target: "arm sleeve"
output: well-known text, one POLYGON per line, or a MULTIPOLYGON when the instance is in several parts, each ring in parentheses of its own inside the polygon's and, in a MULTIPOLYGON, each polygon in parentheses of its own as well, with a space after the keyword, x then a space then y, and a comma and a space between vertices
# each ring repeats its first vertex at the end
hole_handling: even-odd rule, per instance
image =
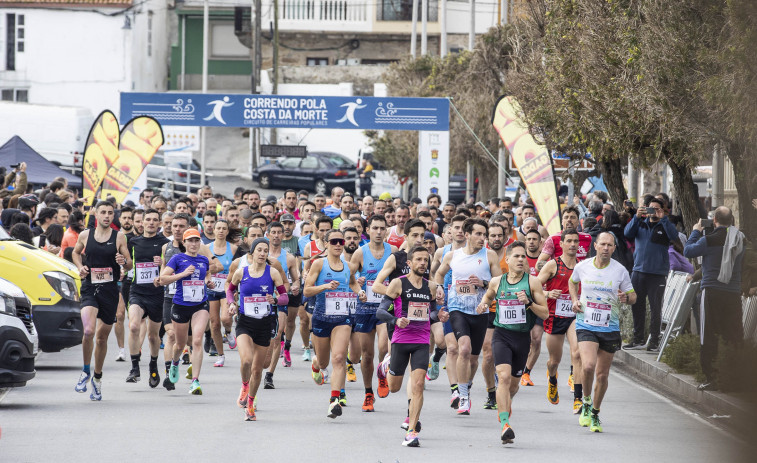
POLYGON ((276 291, 279 295, 276 300, 278 306, 284 306, 288 305, 289 299, 288 295, 286 291, 286 287, 284 285, 280 285, 276 287, 276 291))
POLYGON ((234 297, 234 291, 239 287, 233 283, 229 283, 229 285, 226 291, 226 298, 229 303, 233 302, 235 300, 234 297))
POLYGON ((396 324, 396 317, 388 312, 389 307, 393 304, 393 299, 387 296, 384 296, 377 310, 376 315, 378 319, 387 323, 392 324, 396 324))
POLYGON ((437 305, 435 300, 433 300, 430 304, 429 310, 429 314, 431 321, 438 321, 438 310, 437 305))

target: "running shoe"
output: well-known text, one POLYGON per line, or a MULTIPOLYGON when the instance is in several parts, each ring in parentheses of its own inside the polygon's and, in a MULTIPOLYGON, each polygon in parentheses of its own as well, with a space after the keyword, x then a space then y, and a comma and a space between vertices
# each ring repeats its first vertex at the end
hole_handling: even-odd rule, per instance
POLYGON ((362 411, 365 412, 374 412, 374 406, 375 398, 373 394, 371 393, 366 393, 363 405, 362 406, 362 411))
POLYGON ((156 388, 160 383, 160 378, 159 373, 157 369, 157 365, 154 366, 156 367, 151 367, 149 372, 150 374, 149 378, 148 383, 151 388, 156 388))
POLYGON ((87 383, 90 379, 91 374, 84 371, 82 371, 76 386, 75 387, 75 391, 81 393, 83 393, 87 391, 87 383))
POLYGON ((601 425, 601 421, 599 418, 598 414, 591 414, 591 418, 590 431, 593 432, 599 432, 599 433, 603 432, 603 429, 601 425))
POLYGON ((488 396, 483 408, 489 410, 495 410, 497 409, 496 398, 497 397, 488 396))
POLYGON ((457 410, 457 415, 470 415, 471 405, 471 403, 470 398, 466 397, 461 397, 460 399, 459 406, 457 410))
POLYGON ((343 390, 342 392, 341 390, 339 398, 339 402, 341 406, 346 407, 347 405, 347 399, 346 394, 343 390))
POLYGON ((237 404, 240 408, 244 408, 247 406, 249 389, 249 383, 247 386, 243 385, 240 390, 240 394, 238 400, 237 399, 237 404))
POLYGON ((141 378, 141 374, 139 368, 132 368, 129 374, 126 379, 127 384, 128 383, 135 383, 139 382, 141 378))
POLYGON ((433 360, 430 364, 427 374, 429 380, 432 381, 438 379, 440 368, 439 362, 435 362, 433 360))
POLYGON ((308 362, 312 361, 311 360, 311 353, 309 348, 305 348, 302 356, 302 360, 308 362))
MULTIPOLYGON (((388 371, 390 360, 390 355, 391 354, 387 353, 384 358, 379 364, 377 368, 377 377, 380 379, 385 379, 388 371)), ((385 397, 380 394, 378 395, 381 397, 385 397)))
POLYGON ((194 379, 196 380, 193 380, 189 390, 189 393, 193 395, 202 395, 202 388, 198 379, 194 379))
POLYGON ((115 361, 120 362, 125 362, 127 357, 125 352, 125 348, 120 348, 116 358, 115 361))
POLYGON ((228 339, 226 335, 227 334, 223 334, 222 339, 222 343, 224 344, 228 344, 228 339))
POLYGON ((275 389, 275 386, 273 382, 273 376, 271 375, 265 375, 264 382, 264 389, 275 389))
POLYGON ((169 370, 169 379, 172 384, 174 384, 178 382, 179 378, 179 369, 178 365, 177 365, 172 362, 170 367, 169 370))
POLYGON ((182 354, 182 363, 186 365, 190 364, 192 362, 191 361, 188 348, 185 347, 182 354))
POLYGON ((280 344, 280 354, 279 358, 283 358, 284 354, 284 346, 285 342, 283 341, 281 341, 280 344))
POLYGON ((456 389, 452 392, 450 400, 450 407, 454 409, 457 409, 459 405, 460 399, 459 391, 456 389))
POLYGON ((234 350, 237 346, 237 342, 235 334, 233 330, 233 329, 226 333, 226 337, 228 342, 228 348, 234 350))
POLYGON ((389 388, 387 380, 384 378, 379 378, 378 381, 378 385, 377 392, 379 397, 382 398, 386 398, 389 394, 389 388))
POLYGON ((208 352, 211 357, 216 356, 220 355, 219 354, 218 350, 217 350, 215 345, 214 342, 211 342, 210 351, 208 352))
POLYGON ((284 352, 284 356, 282 364, 285 367, 291 367, 292 365, 291 355, 290 350, 285 350, 284 352))
POLYGON ((346 371, 346 377, 348 382, 356 382, 357 379, 355 370, 353 365, 351 364, 347 364, 346 371))
POLYGON ((93 401, 100 401, 102 398, 101 385, 102 387, 102 381, 93 377, 91 380, 92 390, 89 398, 93 401))
POLYGON ((193 378, 192 373, 192 365, 190 364, 187 370, 187 372, 185 376, 186 379, 190 379, 191 380, 193 378))
MULTIPOLYGON (((245 406, 245 421, 256 421, 256 419, 255 408, 254 403, 250 406, 245 406)), ((246 403, 250 401, 246 399, 246 403)))
POLYGON ((508 423, 506 423, 502 426, 501 439, 502 443, 504 444, 508 444, 513 443, 515 435, 514 432, 508 423))
POLYGON ((175 387, 174 382, 173 384, 168 376, 167 375, 163 382, 163 386, 165 389, 170 391, 175 389, 175 387))
POLYGON ((342 410, 341 405, 340 405, 338 400, 334 400, 329 404, 327 417, 332 418, 332 419, 342 415, 342 410))
POLYGON ((324 384, 325 383, 324 376, 321 369, 320 371, 311 371, 312 377, 315 383, 320 386, 324 384))
POLYGON ((225 355, 221 355, 216 361, 214 364, 214 367, 223 367, 225 363, 225 355))
POLYGON ((210 353, 211 346, 215 347, 214 346, 214 344, 212 340, 212 337, 206 332, 204 336, 204 350, 206 353, 210 353))
POLYGON ((569 386, 571 392, 574 392, 574 376, 572 372, 569 376, 568 382, 568 386, 569 386))
POLYGON ((534 384, 531 379, 529 373, 524 373, 521 378, 520 384, 523 386, 534 386, 534 384))
POLYGON ((583 402, 581 412, 579 416, 579 422, 580 426, 585 427, 590 426, 591 422, 591 409, 592 405, 591 402, 583 402))
POLYGON ((574 398, 573 407, 573 414, 575 415, 580 413, 582 409, 582 403, 581 399, 577 398, 574 398))
POLYGON ((548 381, 548 386, 547 397, 549 402, 554 405, 559 404, 559 397, 557 384, 553 384, 548 381))
POLYGON ((406 435, 402 443, 403 446, 410 447, 419 447, 420 445, 418 437, 418 433, 413 431, 409 431, 406 435))
MULTIPOLYGON (((401 425, 402 429, 407 431, 409 428, 409 417, 406 417, 404 421, 401 425)), ((421 430, 421 424, 420 420, 418 420, 415 427, 414 431, 418 434, 421 430)))

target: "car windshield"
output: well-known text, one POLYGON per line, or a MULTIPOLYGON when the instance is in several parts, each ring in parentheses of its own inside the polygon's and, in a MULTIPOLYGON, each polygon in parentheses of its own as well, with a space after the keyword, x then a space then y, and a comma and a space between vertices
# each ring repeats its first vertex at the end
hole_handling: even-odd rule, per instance
POLYGON ((0 240, 10 239, 11 238, 9 234, 7 233, 3 227, 0 227, 0 240))

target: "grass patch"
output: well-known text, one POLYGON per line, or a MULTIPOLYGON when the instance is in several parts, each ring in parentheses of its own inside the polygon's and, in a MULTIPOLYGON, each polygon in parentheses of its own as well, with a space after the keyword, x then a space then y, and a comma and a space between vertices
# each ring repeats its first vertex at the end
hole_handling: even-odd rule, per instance
POLYGON ((678 373, 693 375, 697 381, 704 381, 705 379, 700 363, 700 348, 699 339, 696 335, 690 334, 682 334, 669 342, 663 353, 662 361, 672 368, 678 373))

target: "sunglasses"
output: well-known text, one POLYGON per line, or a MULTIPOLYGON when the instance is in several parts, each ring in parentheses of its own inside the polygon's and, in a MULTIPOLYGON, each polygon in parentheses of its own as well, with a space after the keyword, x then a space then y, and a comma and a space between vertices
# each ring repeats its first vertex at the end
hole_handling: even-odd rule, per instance
POLYGON ((345 244, 345 240, 342 238, 333 238, 329 240, 329 243, 332 245, 337 245, 342 246, 345 244))

